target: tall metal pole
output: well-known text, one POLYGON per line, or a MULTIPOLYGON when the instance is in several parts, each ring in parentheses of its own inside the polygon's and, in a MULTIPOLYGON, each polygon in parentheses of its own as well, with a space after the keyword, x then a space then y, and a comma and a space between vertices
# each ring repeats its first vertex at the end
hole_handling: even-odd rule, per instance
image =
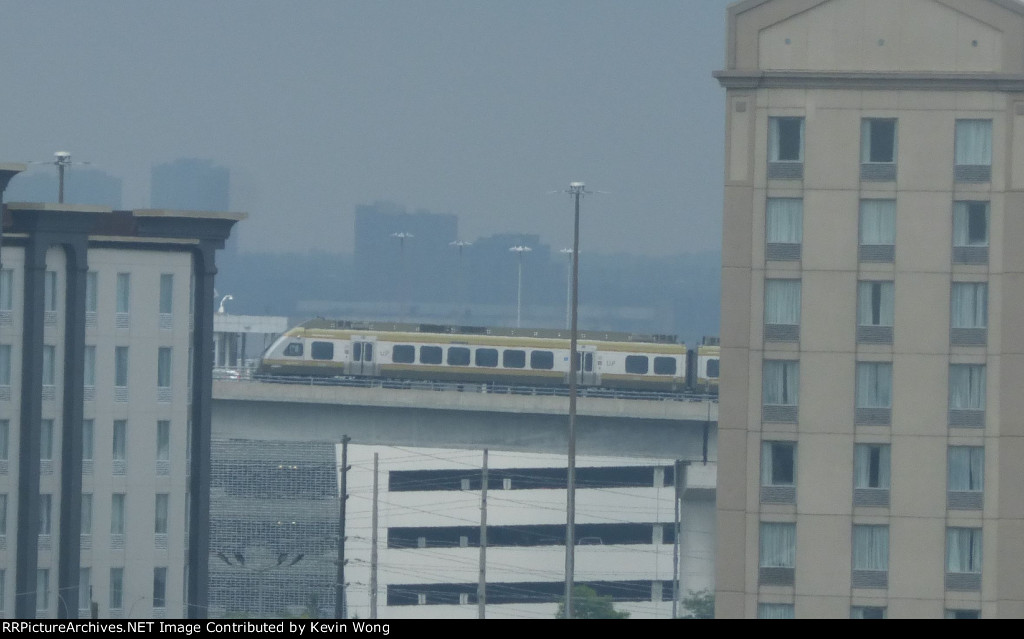
POLYGON ((565 592, 564 601, 565 617, 569 619, 573 618, 573 611, 575 524, 575 498, 576 478, 575 474, 576 434, 575 428, 577 397, 577 378, 580 361, 577 342, 578 332, 578 267, 580 199, 585 191, 583 182, 574 182, 570 184, 569 193, 574 196, 575 202, 573 245, 571 334, 570 355, 568 449, 567 476, 567 515, 565 569, 565 592))
POLYGON ((379 454, 374 452, 373 479, 373 488, 371 544, 370 575, 370 619, 377 619, 378 561, 378 474, 379 454))
POLYGON ((566 329, 571 330, 572 286, 572 255, 574 255, 573 249, 564 248, 559 251, 568 257, 567 264, 567 276, 566 280, 567 284, 566 299, 566 329))
POLYGON ((487 538, 487 493, 489 480, 488 475, 488 450, 484 448, 483 453, 481 493, 481 510, 479 566, 478 587, 477 595, 478 603, 478 619, 485 619, 486 601, 486 560, 487 538))
POLYGON ((674 534, 673 557, 673 591, 672 618, 677 620, 678 616, 679 590, 680 586, 679 581, 680 530, 680 508, 681 490, 680 473, 682 464, 678 459, 674 464, 674 534))
POLYGON ((345 562, 346 520, 347 484, 347 473, 349 469, 347 462, 347 449, 350 437, 346 435, 342 437, 342 452, 341 475, 339 495, 339 529, 337 555, 338 553, 335 592, 335 619, 346 619, 345 591, 346 593, 344 572, 345 562))

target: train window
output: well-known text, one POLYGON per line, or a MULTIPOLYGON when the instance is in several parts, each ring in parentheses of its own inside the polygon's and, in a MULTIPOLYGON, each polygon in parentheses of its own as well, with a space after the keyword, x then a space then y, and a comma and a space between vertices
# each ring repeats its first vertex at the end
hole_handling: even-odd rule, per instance
POLYGON ((311 345, 311 357, 315 360, 332 360, 334 355, 334 344, 331 342, 326 342, 314 341, 311 345))
POLYGON ((361 361, 368 362, 373 362, 373 342, 367 342, 364 346, 363 360, 361 361))
POLYGON ((525 351, 521 350, 504 350, 502 354, 502 365, 506 368, 525 368, 525 351))
POLYGON ((675 358, 671 357, 655 357, 653 370, 655 375, 675 375, 677 371, 677 362, 675 358))
POLYGON ((719 378, 719 359, 708 359, 706 366, 706 378, 719 378))
POLYGON ((362 360, 362 342, 353 342, 352 346, 353 352, 353 356, 352 360, 357 362, 362 360))
POLYGON ((649 369, 649 358, 646 356, 631 355, 626 357, 625 364, 626 373, 633 374, 647 374, 649 369))
POLYGON ((449 347, 447 354, 447 364, 454 366, 468 366, 470 363, 470 350, 465 347, 449 347))
POLYGON ((532 351, 530 357, 530 367, 533 369, 538 369, 549 370, 553 368, 553 353, 550 351, 532 351))
POLYGON ((594 354, 591 352, 581 353, 577 352, 577 371, 589 372, 593 372, 594 354), (581 362, 581 357, 583 358, 581 362))
POLYGON ((392 361, 395 363, 413 363, 415 359, 415 347, 411 345, 395 345, 392 350, 392 361))
POLYGON ((475 362, 476 366, 485 367, 497 367, 498 363, 498 352, 496 349, 486 348, 479 348, 475 350, 475 362))
POLYGON ((442 364, 442 347, 436 346, 420 346, 420 364, 442 364))
POLYGON ((295 357, 301 357, 303 354, 303 344, 300 342, 295 342, 287 345, 284 351, 284 356, 295 357))

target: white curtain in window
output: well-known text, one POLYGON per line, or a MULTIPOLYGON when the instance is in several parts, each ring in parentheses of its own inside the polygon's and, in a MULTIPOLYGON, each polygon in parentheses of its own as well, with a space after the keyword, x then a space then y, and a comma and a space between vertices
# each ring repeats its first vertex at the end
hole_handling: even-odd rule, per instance
POLYGON ((953 328, 987 328, 987 284, 981 283, 952 283, 951 324, 953 328))
POLYGON ((97 289, 98 281, 98 274, 94 271, 87 272, 86 283, 86 311, 91 312, 96 312, 98 307, 98 293, 97 289))
POLYGON ((991 165, 992 155, 992 120, 956 120, 956 138, 955 143, 956 165, 960 166, 969 165, 991 165))
POLYGON ((36 606, 37 612, 49 611, 49 569, 37 569, 37 581, 36 606))
POLYGON ((947 537, 946 570, 950 573, 980 573, 982 569, 982 530, 974 528, 947 528, 947 537))
POLYGON ((127 422, 124 420, 117 420, 114 422, 113 431, 112 456, 113 460, 126 460, 126 430, 127 422))
POLYGON ((949 490, 956 492, 984 491, 984 447, 977 447, 955 446, 949 448, 949 490))
POLYGON ((984 365, 950 365, 950 408, 957 410, 985 410, 986 380, 986 369, 984 365))
POLYGON ((43 384, 50 386, 55 385, 55 347, 51 345, 43 345, 43 366, 42 370, 43 378, 43 384))
POLYGON ((763 371, 763 405, 788 405, 793 406, 798 405, 799 391, 799 363, 784 361, 765 361, 763 371))
POLYGON ((857 388, 856 407, 861 408, 891 408, 892 381, 892 365, 888 363, 862 363, 857 363, 857 388))
POLYGON ((164 388, 170 387, 171 383, 171 348, 161 347, 158 352, 158 386, 164 388))
POLYGON ((793 568, 795 564, 795 524, 779 523, 760 523, 760 567, 772 567, 793 568))
POLYGON ((853 535, 853 570, 859 570, 888 571, 889 536, 888 526, 854 526, 853 535))
POLYGON ((791 604, 758 604, 758 619, 794 619, 794 606, 791 604))
POLYGON ((874 488, 887 490, 890 486, 890 474, 891 450, 889 445, 857 444, 855 448, 855 488, 862 489, 874 488))
POLYGON ((981 202, 955 202, 954 207, 954 246, 962 247, 971 246, 988 246, 988 222, 989 204, 981 202))
POLYGON ((126 273, 117 273, 117 286, 116 311, 120 313, 128 313, 130 308, 130 274, 126 273))
POLYGON ((767 202, 766 217, 766 237, 768 243, 797 244, 802 243, 802 230, 803 200, 795 198, 769 198, 767 202))
POLYGON ((895 245, 895 200, 861 200, 860 209, 860 241, 862 245, 895 245))
POLYGON ((894 316, 894 282, 859 282, 858 287, 858 326, 893 326, 894 316))
POLYGON ((157 461, 165 461, 169 460, 170 430, 170 421, 163 420, 158 421, 157 438, 157 461))
POLYGON ((799 325, 801 314, 801 280, 765 280, 765 323, 771 325, 799 325))
POLYGON ((168 502, 169 496, 166 494, 156 494, 156 501, 155 526, 155 533, 160 534, 166 534, 168 530, 168 502))

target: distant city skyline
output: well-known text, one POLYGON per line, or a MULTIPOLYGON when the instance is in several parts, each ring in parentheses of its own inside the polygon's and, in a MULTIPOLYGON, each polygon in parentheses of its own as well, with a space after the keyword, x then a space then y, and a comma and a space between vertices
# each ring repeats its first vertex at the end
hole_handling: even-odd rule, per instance
MULTIPOLYGON (((571 232, 571 200, 554 193, 576 179, 606 193, 585 200, 582 245, 598 251, 664 255, 718 249, 720 242, 723 94, 709 74, 721 65, 725 1, 621 3, 603 0, 544 3, 458 1, 282 4, 259 0, 136 5, 101 1, 84 4, 65 1, 8 4, 0 30, 0 85, 9 97, 4 114, 12 125, 0 132, 3 161, 45 160, 60 149, 123 181, 123 208, 149 206, 152 168, 178 158, 205 158, 231 172, 230 208, 250 212, 239 247, 242 252, 315 250, 351 253, 356 205, 382 200, 457 215, 466 238, 529 229, 553 246, 563 246, 571 232)), ((14 181, 31 179, 41 166, 14 181)))

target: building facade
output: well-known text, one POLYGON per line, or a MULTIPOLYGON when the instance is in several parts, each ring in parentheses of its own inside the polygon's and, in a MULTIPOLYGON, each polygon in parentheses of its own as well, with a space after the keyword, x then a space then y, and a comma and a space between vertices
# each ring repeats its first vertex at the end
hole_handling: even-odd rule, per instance
POLYGON ((209 459, 209 407, 211 387, 214 256, 240 215, 149 210, 119 211, 88 206, 20 203, 4 206, 0 285, 0 610, 9 618, 88 616, 94 604, 101 617, 205 616, 209 459))
POLYGON ((748 0, 729 7, 727 66, 715 75, 727 91, 717 563, 717 614, 721 617, 1024 617, 1024 407, 1019 387, 1024 375, 1024 352, 1016 330, 1024 320, 1024 221, 1024 5, 1012 0, 748 0))

